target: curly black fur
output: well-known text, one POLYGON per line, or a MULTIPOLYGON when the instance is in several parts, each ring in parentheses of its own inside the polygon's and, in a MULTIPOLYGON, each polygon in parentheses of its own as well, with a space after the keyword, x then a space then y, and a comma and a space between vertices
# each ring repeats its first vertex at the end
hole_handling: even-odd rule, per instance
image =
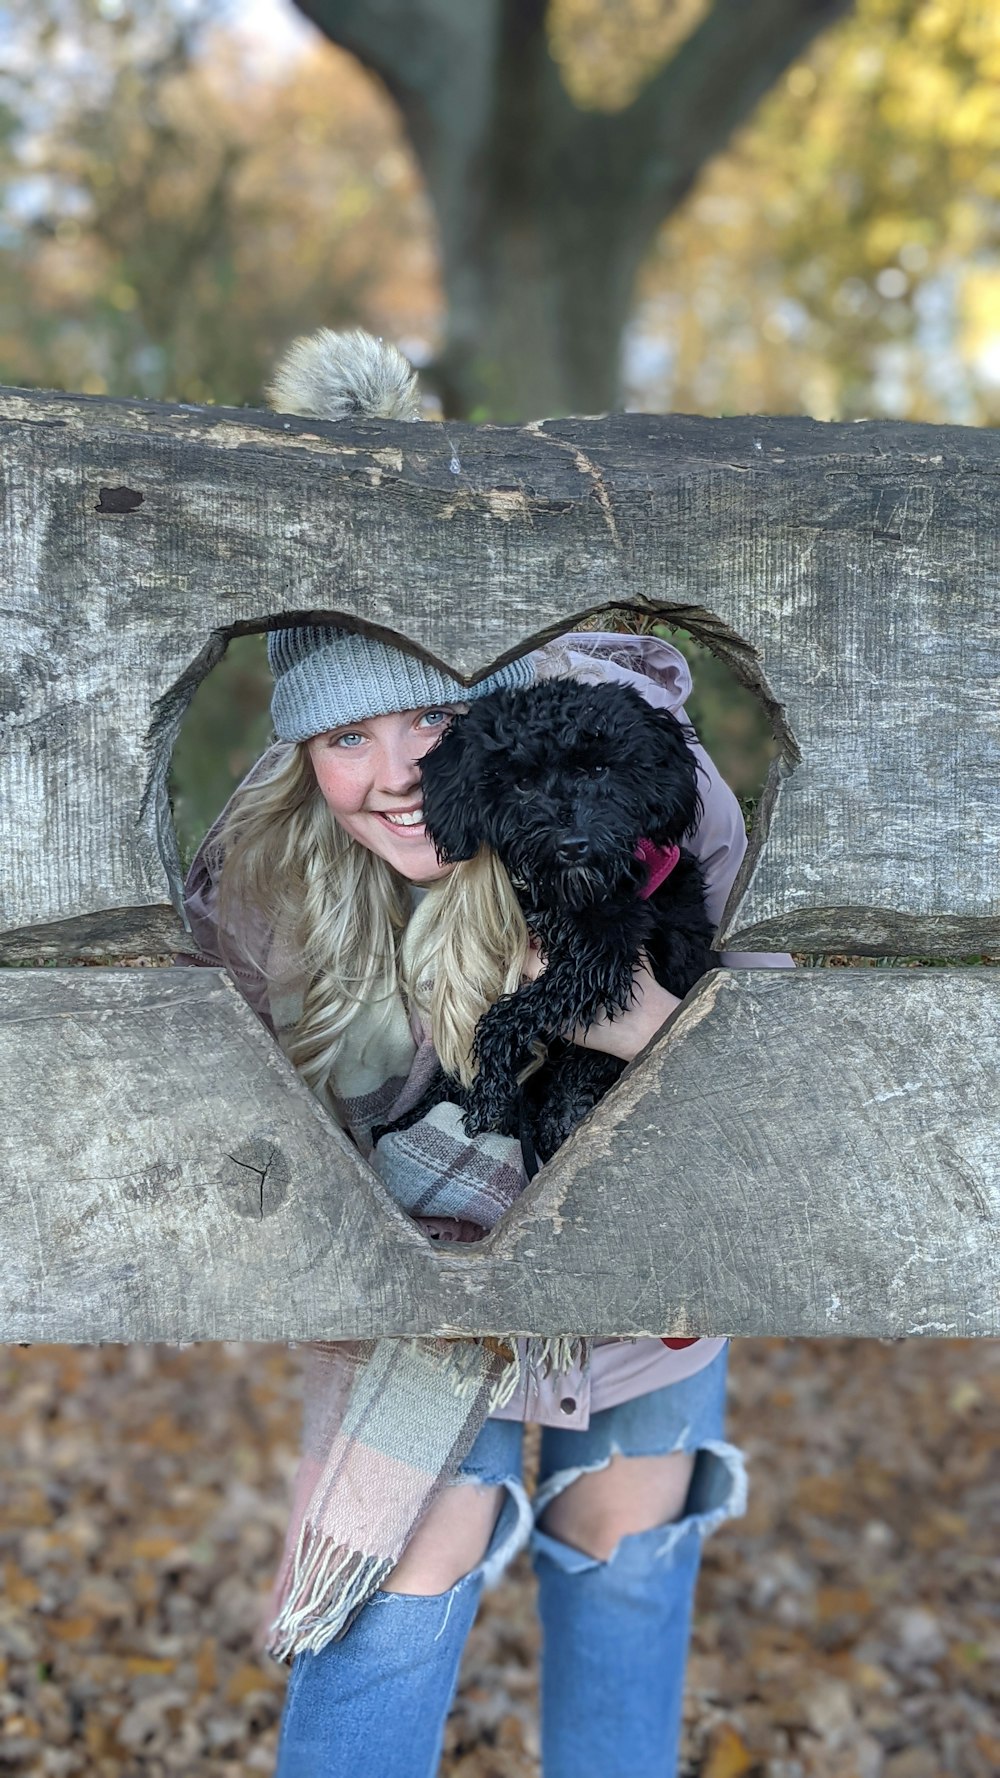
POLYGON ((548 963, 541 976, 495 1004, 480 1020, 474 1041, 479 1073, 468 1093, 443 1077, 396 1128, 405 1127, 444 1097, 464 1103, 466 1133, 528 1134, 539 1156, 547 1158, 623 1070, 617 1059, 552 1036, 590 1022, 602 1011, 612 1018, 631 1002, 633 970, 643 949, 660 984, 681 998, 710 967, 713 929, 706 915, 701 867, 687 851, 651 898, 640 898, 646 867, 634 853, 642 836, 659 846, 679 844, 700 816, 696 760, 686 742, 691 733, 670 713, 654 709, 633 689, 616 684, 588 685, 561 679, 486 695, 458 717, 422 763, 424 819, 441 861, 466 860, 488 845, 503 863, 548 963), (519 1088, 517 1079, 541 1052, 548 1058, 519 1088))

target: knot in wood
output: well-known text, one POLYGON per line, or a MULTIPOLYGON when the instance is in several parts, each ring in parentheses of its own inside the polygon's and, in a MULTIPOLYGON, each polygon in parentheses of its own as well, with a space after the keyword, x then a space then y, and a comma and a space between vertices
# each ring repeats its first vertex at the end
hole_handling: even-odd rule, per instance
POLYGON ((137 510, 143 502, 144 497, 142 493, 124 486, 117 487, 101 487, 99 491, 99 500, 94 510, 100 513, 123 514, 137 510))
POLYGON ((287 1198, 290 1178, 289 1163, 275 1140, 267 1133, 258 1133, 249 1137, 226 1156, 218 1175, 227 1204, 239 1215, 261 1220, 277 1211, 287 1198))

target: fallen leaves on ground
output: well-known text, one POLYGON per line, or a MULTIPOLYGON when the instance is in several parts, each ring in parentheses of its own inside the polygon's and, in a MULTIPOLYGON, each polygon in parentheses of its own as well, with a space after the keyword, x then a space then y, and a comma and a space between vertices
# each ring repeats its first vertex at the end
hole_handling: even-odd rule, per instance
MULTIPOLYGON (((683 1774, 714 1778, 994 1778, 1000 1771, 1000 1374, 995 1343, 911 1341, 893 1345, 838 1341, 739 1341, 732 1351, 730 1436, 747 1451, 752 1481, 749 1514, 707 1543, 687 1693, 683 1774)), ((254 1636, 280 1544, 298 1431, 299 1359, 282 1347, 208 1346, 0 1349, 0 1771, 24 1778, 235 1778, 272 1771, 285 1672, 255 1651, 254 1636)), ((473 1630, 448 1731, 442 1778, 538 1778, 537 1637, 530 1568, 524 1556, 485 1602, 473 1630)))

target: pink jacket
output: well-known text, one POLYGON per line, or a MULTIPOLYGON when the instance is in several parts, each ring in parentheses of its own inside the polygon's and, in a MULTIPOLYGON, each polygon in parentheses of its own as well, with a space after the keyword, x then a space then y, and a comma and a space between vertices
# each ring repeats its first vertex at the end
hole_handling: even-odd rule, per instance
MULTIPOLYGON (((587 1367, 542 1380, 528 1376, 521 1393, 495 1417, 586 1428, 591 1414, 685 1377, 709 1364, 726 1342, 707 1337, 674 1349, 655 1339, 597 1342, 587 1367)), ((635 687, 651 704, 668 709, 687 722, 684 703, 691 689, 690 669, 679 651, 657 638, 586 632, 560 639, 566 665, 579 678, 617 681, 635 687)), ((698 828, 685 844, 702 862, 709 916, 718 923, 747 845, 740 805, 700 744, 694 742, 703 812, 698 828)), ((194 858, 185 887, 185 904, 197 952, 177 961, 223 967, 215 912, 218 859, 211 844, 224 816, 224 810, 194 858)), ((274 1034, 265 979, 248 963, 233 960, 241 957, 240 933, 229 933, 227 947, 229 972, 246 999, 274 1034)), ((431 1239, 478 1239, 481 1230, 443 1218, 417 1218, 431 1239)), ((788 954, 723 953, 719 962, 726 967, 793 967, 788 954)), ((363 1152, 369 1152, 368 1130, 351 1130, 363 1152)), ((428 1062, 420 1048, 413 1067, 422 1073, 428 1062)), ((270 756, 270 749, 247 776, 256 776, 270 756)))

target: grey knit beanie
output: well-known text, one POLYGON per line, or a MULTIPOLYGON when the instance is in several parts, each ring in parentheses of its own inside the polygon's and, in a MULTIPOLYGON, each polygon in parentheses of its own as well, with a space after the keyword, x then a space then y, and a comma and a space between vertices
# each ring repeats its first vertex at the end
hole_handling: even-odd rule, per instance
POLYGON ((469 688, 428 663, 374 637, 325 626, 304 626, 270 631, 267 638, 268 659, 275 682, 271 710, 275 735, 281 741, 302 741, 342 725, 370 717, 443 704, 472 701, 497 689, 523 687, 533 682, 534 673, 529 656, 523 656, 469 688))

